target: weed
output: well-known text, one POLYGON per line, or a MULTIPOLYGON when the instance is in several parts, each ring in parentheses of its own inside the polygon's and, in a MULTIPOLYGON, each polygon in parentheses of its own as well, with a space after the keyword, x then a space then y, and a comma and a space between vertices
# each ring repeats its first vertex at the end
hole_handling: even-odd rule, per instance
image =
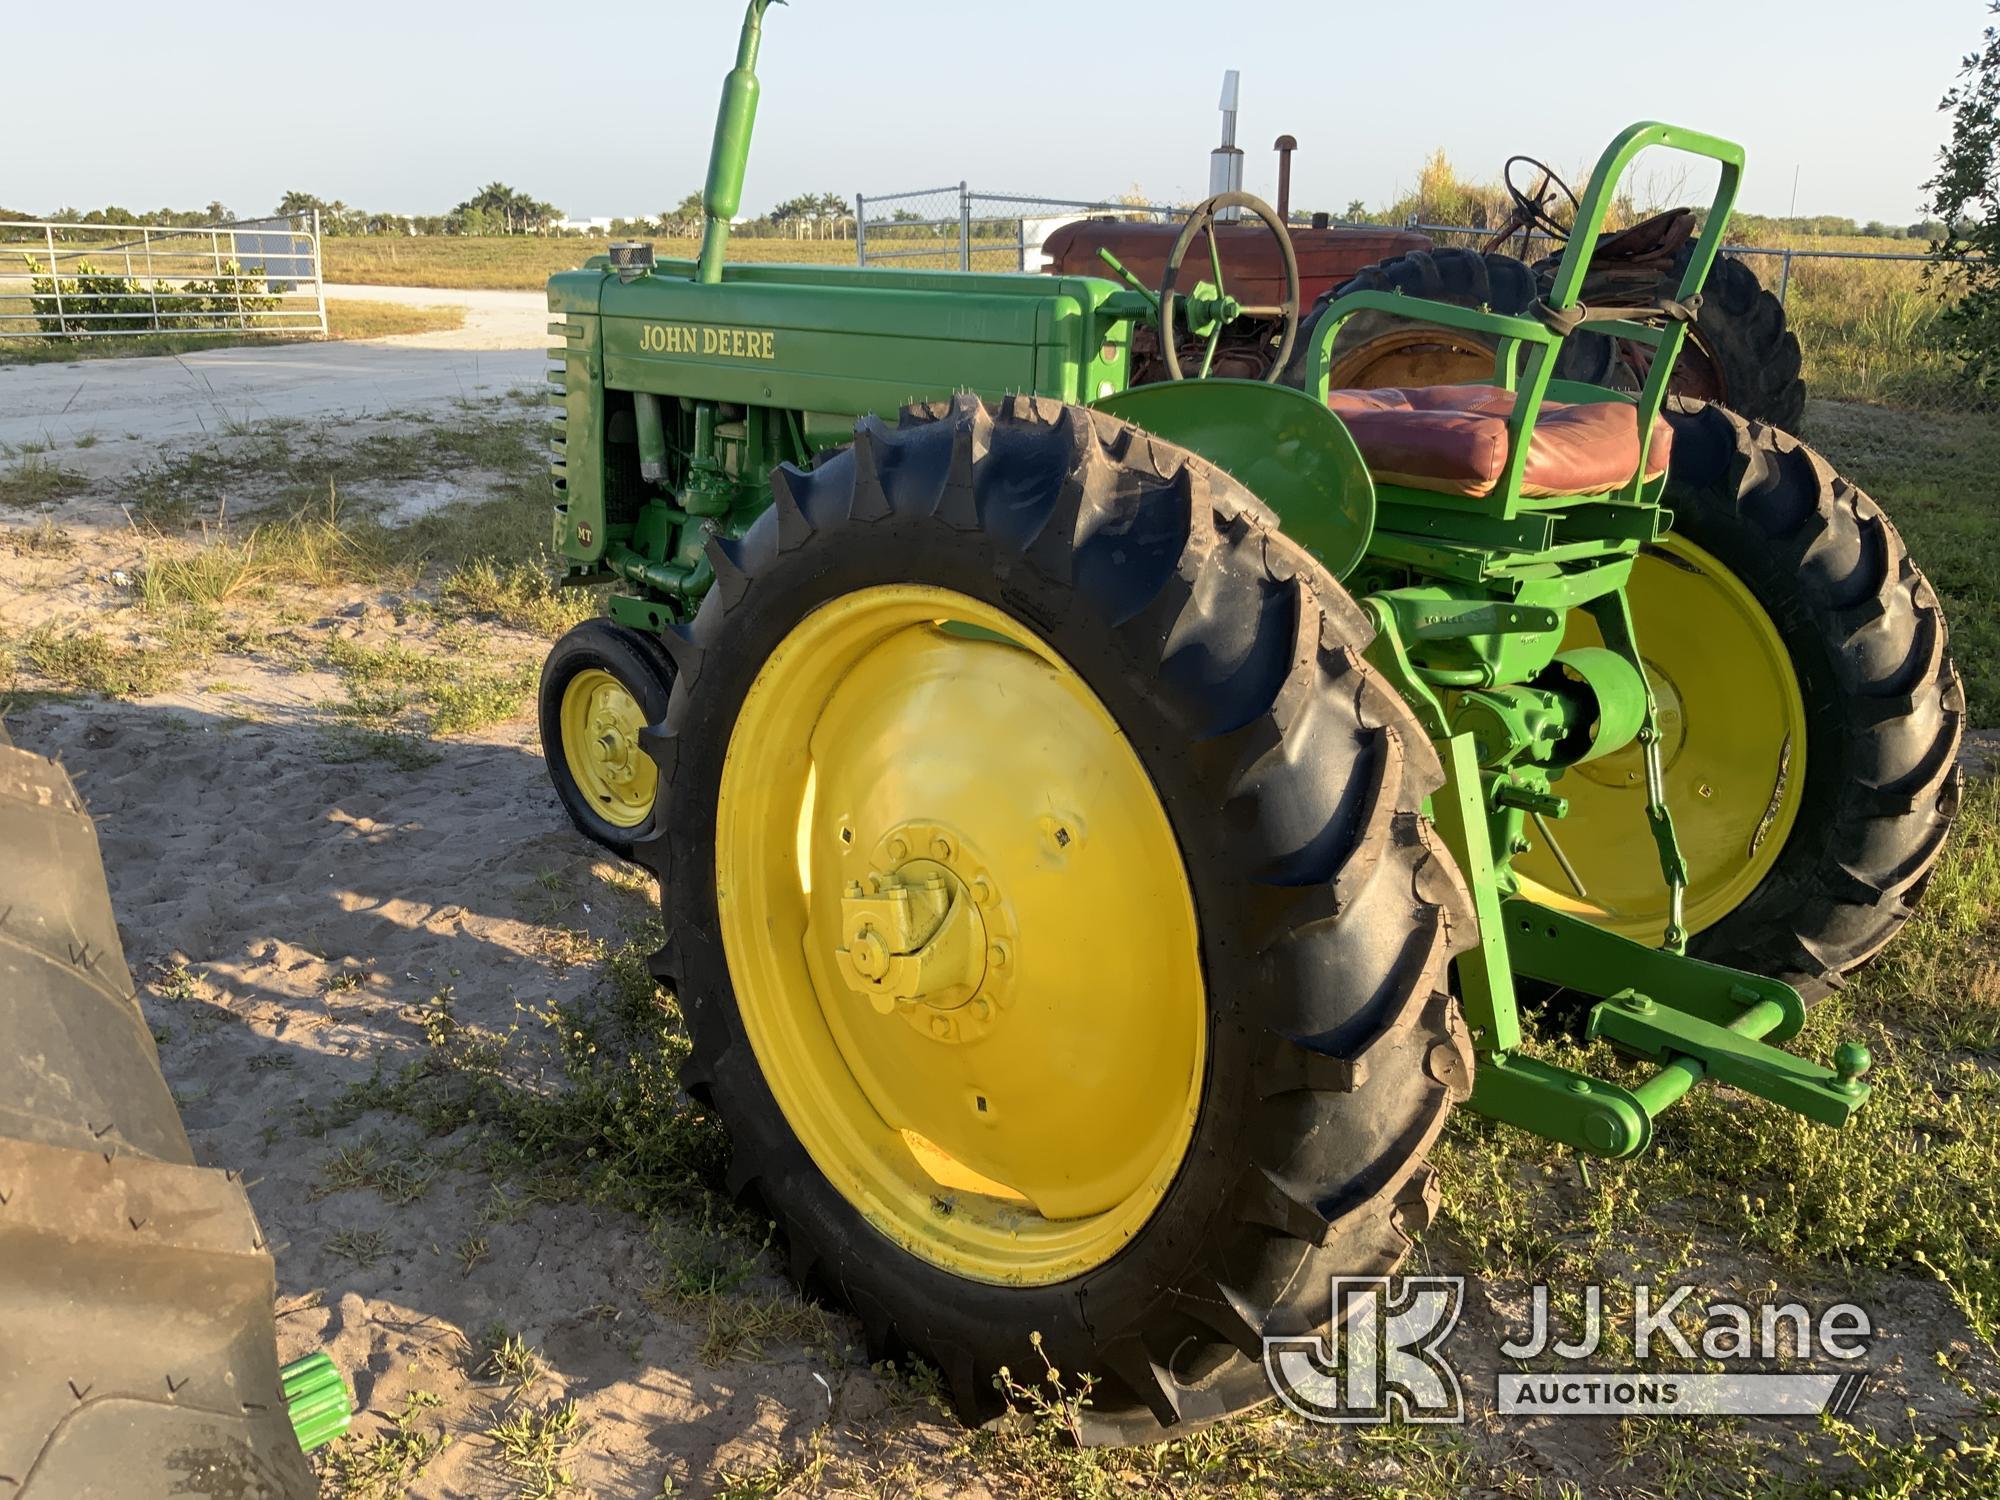
POLYGON ((420 736, 404 730, 363 729, 345 725, 329 727, 322 735, 321 758, 326 764, 351 764, 367 760, 382 760, 403 771, 417 771, 436 764, 443 758, 442 753, 420 736))
POLYGON ((203 998, 206 975, 189 967, 185 962, 176 961, 171 967, 162 969, 153 987, 162 998, 185 1003, 203 998))
POLYGON ((435 1162, 419 1156, 390 1151, 379 1137, 371 1137, 357 1146, 339 1148, 325 1166, 322 1184, 311 1192, 314 1199, 343 1191, 373 1189, 391 1206, 406 1206, 424 1197, 439 1168, 435 1162))
POLYGON ((64 557, 73 554, 77 545, 69 532, 55 522, 54 515, 45 511, 31 528, 10 528, 0 535, 11 550, 20 555, 51 557, 64 557))
POLYGON ((239 542, 224 538, 193 547, 172 545, 157 541, 148 544, 139 573, 138 584, 142 601, 149 610, 160 611, 184 605, 217 605, 262 588, 270 573, 269 567, 258 559, 258 535, 254 531, 239 542))
POLYGON ((549 564, 543 560, 505 562, 481 556, 460 565, 445 575, 439 586, 439 610, 449 616, 489 619, 523 630, 553 638, 580 621, 593 617, 601 605, 596 591, 558 588, 551 580, 549 564))
POLYGON ((573 1474, 563 1466, 563 1458, 581 1434, 582 1422, 574 1400, 561 1400, 534 1407, 521 1406, 483 1434, 497 1445, 502 1466, 524 1486, 519 1492, 524 1500, 551 1500, 573 1488, 573 1474))
POLYGON ((540 1354, 519 1335, 496 1323, 489 1327, 485 1335, 487 1350, 478 1367, 478 1373, 491 1378, 503 1385, 512 1387, 514 1396, 523 1395, 545 1375, 546 1369, 540 1354))
POLYGON ((454 996, 453 986, 446 986, 418 1007, 418 1019, 427 1045, 433 1048, 446 1048, 462 1029, 453 1014, 454 996))
POLYGON ((440 1427, 427 1431, 419 1430, 419 1416, 442 1405, 441 1397, 422 1390, 407 1394, 402 1411, 391 1420, 387 1430, 367 1441, 352 1432, 328 1450, 320 1462, 322 1477, 332 1482, 334 1500, 392 1500, 408 1494, 438 1454, 451 1443, 451 1436, 440 1427))
POLYGON ((715 1500, 776 1500, 787 1495, 819 1493, 833 1459, 825 1450, 821 1430, 815 1429, 807 1440, 807 1452, 802 1456, 777 1459, 755 1468, 742 1470, 725 1469, 719 1474, 717 1484, 711 1493, 715 1500))
POLYGON ((371 1230, 349 1229, 335 1232, 324 1242, 327 1252, 339 1258, 352 1261, 364 1269, 374 1264, 388 1254, 390 1247, 387 1232, 379 1229, 371 1230))
POLYGON ((428 656, 396 641, 376 648, 337 638, 328 645, 328 662, 341 677, 348 698, 335 711, 377 730, 424 728, 435 734, 465 733, 516 715, 530 698, 539 675, 539 664, 527 661, 508 668, 481 667, 463 659, 428 656))
POLYGON ((484 1235, 469 1235, 456 1248, 455 1252, 461 1266, 461 1275, 468 1275, 489 1257, 490 1251, 489 1238, 484 1235))

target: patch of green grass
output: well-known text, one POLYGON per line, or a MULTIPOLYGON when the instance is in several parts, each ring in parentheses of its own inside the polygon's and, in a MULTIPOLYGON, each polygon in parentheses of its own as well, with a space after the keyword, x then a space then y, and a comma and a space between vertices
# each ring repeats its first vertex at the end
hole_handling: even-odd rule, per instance
POLYGON ((804 1455, 783 1457, 749 1468, 726 1468, 720 1472, 710 1493, 714 1500, 778 1500, 784 1496, 822 1493, 830 1470, 837 1467, 826 1450, 819 1429, 809 1437, 804 1455))
POLYGON ((1755 1478, 1746 1479, 1742 1493, 1756 1500, 1841 1500, 1845 1497, 1866 1496, 1870 1500, 1989 1500, 2000 1492, 2000 1449, 1992 1422, 1977 1422, 1956 1436, 1917 1433, 1898 1441, 1885 1441, 1879 1432, 1827 1417, 1822 1423, 1833 1439, 1839 1463, 1828 1477, 1774 1476, 1761 1483, 1755 1478))
POLYGON ((760 1273, 770 1242, 757 1246, 722 1223, 708 1204, 689 1216, 659 1216, 652 1225, 651 1244, 660 1261, 659 1273, 640 1296, 651 1307, 697 1323, 703 1329, 697 1352, 705 1364, 716 1365, 734 1358, 760 1359, 770 1345, 812 1347, 837 1356, 840 1341, 826 1309, 791 1290, 762 1291, 748 1285, 760 1273))
POLYGON ((138 575, 140 596, 147 609, 159 611, 190 605, 217 605, 260 590, 269 572, 257 557, 257 537, 254 532, 240 541, 224 538, 194 547, 167 547, 157 543, 147 547, 138 575))
POLYGON ((415 1152, 393 1150, 377 1136, 355 1146, 338 1149, 326 1164, 321 1185, 310 1195, 317 1198, 344 1191, 372 1189, 393 1206, 404 1207, 424 1197, 438 1172, 437 1163, 415 1152))
POLYGON ((557 588, 550 568, 542 559, 501 562, 489 557, 477 557, 452 569, 439 583, 438 602, 440 611, 450 616, 488 619, 552 638, 599 612, 598 590, 557 588))
POLYGON ((55 684, 106 697, 140 697, 163 691, 178 679, 188 662, 157 646, 118 643, 74 622, 66 624, 44 623, 20 639, 17 647, 19 658, 39 676, 55 684))
POLYGON ((367 1439, 352 1431, 317 1457, 316 1462, 327 1500, 396 1500, 411 1493, 414 1483, 424 1477, 428 1465, 451 1443, 451 1437, 440 1426, 425 1430, 419 1426, 422 1415, 443 1405, 440 1397, 427 1391, 415 1391, 406 1396, 403 1408, 378 1435, 367 1439))
POLYGON ((89 480, 81 473, 45 458, 38 453, 24 450, 25 456, 8 468, 0 469, 0 503, 16 506, 35 506, 47 504, 81 493, 89 487, 89 480))
POLYGON ((415 728, 442 735, 468 732, 512 717, 523 711, 539 679, 539 664, 529 661, 506 667, 484 665, 459 657, 431 656, 398 642, 372 647, 337 638, 329 643, 327 660, 341 678, 348 698, 336 711, 374 729, 415 728))
POLYGON ((384 730, 336 724, 322 734, 320 757, 327 764, 353 764, 369 760, 381 760, 404 772, 428 768, 442 760, 443 754, 423 736, 404 730, 384 730))

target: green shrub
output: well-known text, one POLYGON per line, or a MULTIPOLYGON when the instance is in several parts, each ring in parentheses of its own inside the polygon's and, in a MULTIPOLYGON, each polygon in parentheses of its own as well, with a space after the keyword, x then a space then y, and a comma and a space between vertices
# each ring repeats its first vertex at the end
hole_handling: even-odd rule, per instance
POLYGON ((42 332, 48 336, 81 333, 146 333, 218 326, 218 315, 267 312, 278 308, 278 297, 248 292, 263 267, 243 268, 234 260, 225 262, 215 276, 174 282, 156 281, 149 286, 140 279, 98 271, 88 260, 78 260, 73 277, 64 277, 53 271, 31 277, 31 305, 42 332))

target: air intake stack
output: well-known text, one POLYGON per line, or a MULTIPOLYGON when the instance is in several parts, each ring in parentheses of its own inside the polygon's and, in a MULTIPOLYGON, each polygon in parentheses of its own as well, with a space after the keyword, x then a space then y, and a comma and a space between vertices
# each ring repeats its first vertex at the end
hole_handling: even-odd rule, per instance
MULTIPOLYGON (((1209 196, 1241 190, 1243 178, 1243 153, 1236 144, 1238 100, 1240 75, 1238 70, 1226 70, 1219 104, 1223 123, 1221 144, 1211 155, 1209 196)), ((1230 207, 1217 213, 1217 219, 1236 219, 1239 211, 1230 207)))

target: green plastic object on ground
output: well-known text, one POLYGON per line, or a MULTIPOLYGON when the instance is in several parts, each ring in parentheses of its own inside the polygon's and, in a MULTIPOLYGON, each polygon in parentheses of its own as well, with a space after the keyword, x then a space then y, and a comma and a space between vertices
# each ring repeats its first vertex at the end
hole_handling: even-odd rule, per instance
POLYGON ((302 1451, 309 1453, 346 1434, 351 1424, 352 1404, 343 1377, 328 1355, 321 1350, 281 1367, 280 1378, 290 1420, 302 1451))

